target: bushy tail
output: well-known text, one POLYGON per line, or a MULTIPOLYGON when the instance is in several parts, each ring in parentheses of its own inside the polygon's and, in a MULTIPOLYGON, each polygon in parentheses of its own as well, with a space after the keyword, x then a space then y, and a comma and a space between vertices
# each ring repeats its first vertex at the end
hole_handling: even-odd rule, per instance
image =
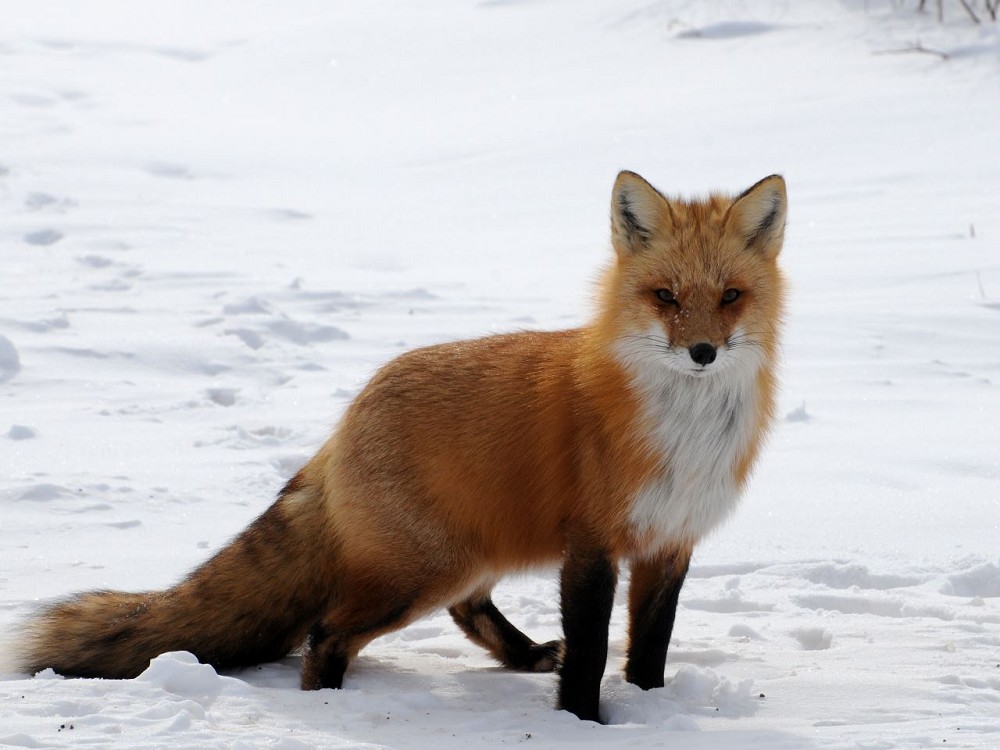
POLYGON ((66 676, 132 678, 145 670, 151 659, 166 651, 187 650, 218 669, 233 669, 282 658, 303 642, 310 626, 319 618, 331 591, 332 545, 323 532, 326 527, 320 492, 296 477, 286 487, 277 501, 227 546, 173 588, 158 592, 130 593, 99 591, 81 594, 46 607, 24 625, 14 649, 20 670, 33 673, 49 667, 66 676))

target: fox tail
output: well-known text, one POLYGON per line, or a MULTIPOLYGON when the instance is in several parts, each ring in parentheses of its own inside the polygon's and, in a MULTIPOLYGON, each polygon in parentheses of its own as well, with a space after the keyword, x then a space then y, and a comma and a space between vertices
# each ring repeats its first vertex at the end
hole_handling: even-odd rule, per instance
POLYGON ((165 652, 184 650, 218 669, 235 669, 281 658, 299 646, 325 607, 330 594, 331 546, 322 539, 324 523, 321 491, 296 477, 286 485, 276 502, 234 540, 178 584, 168 590, 137 593, 93 590, 46 606, 25 622, 14 636, 12 664, 18 671, 32 673, 48 668, 67 676, 115 678, 133 678, 146 669, 151 659, 165 652))

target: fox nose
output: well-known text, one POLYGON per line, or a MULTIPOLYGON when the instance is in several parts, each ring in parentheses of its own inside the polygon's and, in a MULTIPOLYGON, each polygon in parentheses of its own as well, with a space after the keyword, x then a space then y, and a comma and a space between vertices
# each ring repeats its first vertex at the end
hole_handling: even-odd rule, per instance
POLYGON ((702 366, 706 366, 712 363, 716 358, 716 348, 708 343, 699 343, 689 347, 689 353, 692 360, 696 363, 702 366))

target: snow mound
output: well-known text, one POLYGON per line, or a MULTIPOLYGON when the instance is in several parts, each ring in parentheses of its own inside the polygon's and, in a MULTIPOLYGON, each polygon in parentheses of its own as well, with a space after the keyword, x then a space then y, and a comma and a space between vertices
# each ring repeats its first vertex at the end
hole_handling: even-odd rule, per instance
POLYGON ((803 650, 813 651, 816 650, 825 650, 831 648, 833 635, 826 629, 819 627, 802 627, 794 630, 792 634, 799 642, 803 650))
POLYGON ((188 652, 169 652, 154 658, 147 669, 136 678, 137 681, 146 683, 160 688, 166 692, 205 705, 209 704, 222 693, 244 693, 250 690, 247 684, 235 678, 220 676, 211 665, 200 663, 194 655, 188 652))
POLYGON ((734 683, 728 678, 721 676, 712 669, 693 666, 682 666, 667 687, 668 692, 678 703, 689 707, 717 709, 721 712, 731 715, 748 715, 756 712, 756 699, 752 697, 753 679, 745 679, 734 683))
POLYGON ((34 679, 38 681, 61 681, 66 679, 63 676, 58 674, 51 668, 47 668, 38 672, 34 675, 34 679))
POLYGON ((684 664, 664 688, 645 691, 627 682, 620 675, 605 678, 602 700, 602 717, 608 724, 636 724, 651 725, 670 730, 698 730, 699 726, 693 715, 738 717, 753 715, 757 711, 758 699, 753 696, 753 680, 746 679, 735 682, 709 668, 684 664))
POLYGON ((980 597, 1000 597, 1000 566, 993 563, 985 563, 971 568, 963 572, 949 576, 941 591, 945 594, 957 596, 980 597))
POLYGON ((676 701, 669 699, 666 689, 657 689, 645 691, 617 676, 606 678, 602 698, 602 719, 610 725, 638 725, 655 724, 665 729, 680 730, 699 730, 699 726, 693 717, 686 713, 676 701))

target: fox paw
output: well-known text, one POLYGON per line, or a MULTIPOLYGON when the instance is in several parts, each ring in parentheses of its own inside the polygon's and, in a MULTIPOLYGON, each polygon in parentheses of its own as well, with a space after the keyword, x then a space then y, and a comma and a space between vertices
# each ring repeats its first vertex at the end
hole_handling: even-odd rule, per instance
POLYGON ((529 655, 527 671, 538 672, 550 672, 555 671, 561 666, 565 647, 564 641, 560 639, 540 644, 534 644, 529 647, 529 655))

